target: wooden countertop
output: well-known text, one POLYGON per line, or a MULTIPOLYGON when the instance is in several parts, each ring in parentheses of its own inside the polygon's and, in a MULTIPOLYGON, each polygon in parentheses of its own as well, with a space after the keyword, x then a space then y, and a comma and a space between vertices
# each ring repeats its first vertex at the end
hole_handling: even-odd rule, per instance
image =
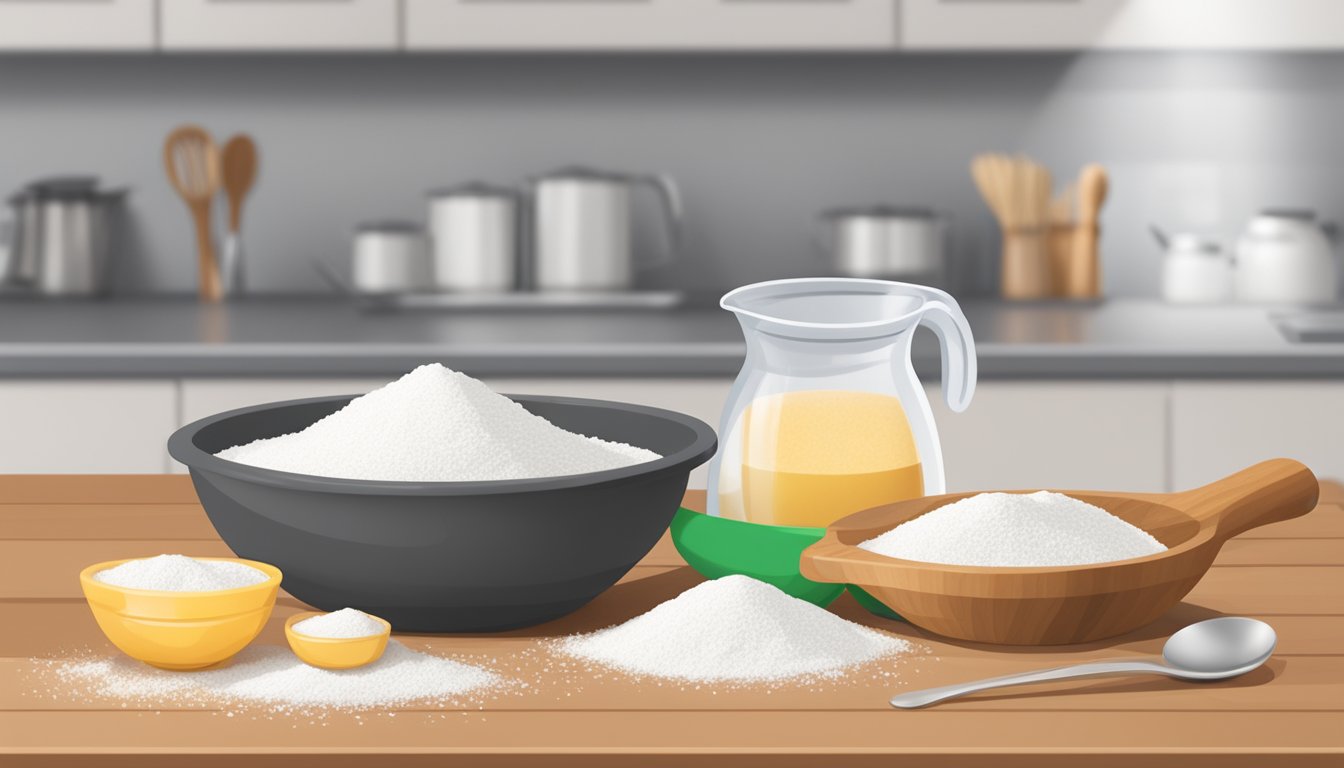
MULTIPOLYGON (((892 665, 896 679, 868 677, 815 689, 713 690, 605 679, 568 687, 543 678, 529 695, 504 697, 479 709, 447 711, 424 707, 361 716, 333 715, 324 722, 280 716, 230 717, 212 709, 172 710, 59 698, 35 690, 33 657, 53 657, 82 649, 110 652, 81 597, 76 575, 83 566, 101 560, 175 552, 201 556, 229 554, 203 515, 187 479, 179 476, 0 476, 0 765, 204 766, 225 765, 553 765, 604 766, 689 764, 755 766, 829 765, 974 766, 1336 766, 1344 764, 1344 504, 1344 489, 1331 484, 1313 514, 1248 533, 1227 544, 1212 570, 1181 605, 1156 624, 1114 641, 1061 649, 995 649, 934 639, 905 624, 872 618, 845 597, 835 605, 839 614, 906 636, 927 650, 892 665), (1186 623, 1222 613, 1263 617, 1280 633, 1279 650, 1266 666, 1239 679, 1206 685, 1145 678, 1093 679, 985 693, 926 710, 896 712, 885 703, 890 692, 1081 660, 1159 652, 1165 636, 1186 623)), ((408 644, 444 653, 487 654, 503 659, 540 637, 598 628, 636 615, 700 581, 665 540, 618 585, 575 614, 540 627, 491 637, 408 637, 408 644)), ((283 644, 282 622, 303 605, 283 595, 260 642, 283 644)))

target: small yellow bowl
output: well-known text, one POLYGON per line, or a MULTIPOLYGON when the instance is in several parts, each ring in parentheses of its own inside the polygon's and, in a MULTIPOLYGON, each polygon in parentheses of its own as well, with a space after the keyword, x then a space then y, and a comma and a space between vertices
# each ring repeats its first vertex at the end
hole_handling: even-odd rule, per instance
POLYGON ((237 558, 196 558, 201 560, 235 562, 250 566, 268 574, 266 581, 240 588, 205 592, 180 592, 123 588, 94 580, 94 574, 129 561, 121 560, 98 563, 85 568, 80 574, 81 587, 96 621, 105 636, 121 651, 131 657, 156 667, 174 670, 200 669, 225 661, 243 649, 260 633, 271 613, 282 578, 281 570, 269 564, 237 558))
POLYGON ((330 669, 348 669, 363 666, 378 660, 384 653, 391 634, 391 624, 379 617, 366 614, 383 626, 382 631, 376 635, 353 638, 330 638, 310 636, 295 631, 293 627, 297 622, 325 614, 322 612, 303 612, 292 616, 285 622, 285 634, 291 649, 303 661, 312 666, 330 669))

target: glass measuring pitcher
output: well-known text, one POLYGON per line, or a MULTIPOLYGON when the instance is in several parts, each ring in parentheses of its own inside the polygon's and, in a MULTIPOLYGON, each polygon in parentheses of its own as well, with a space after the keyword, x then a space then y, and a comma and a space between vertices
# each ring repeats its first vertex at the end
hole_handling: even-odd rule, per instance
POLYGON ((920 324, 932 329, 941 342, 943 390, 949 408, 960 413, 968 406, 974 391, 977 367, 971 330, 956 301, 944 291, 912 284, 867 279, 817 278, 771 281, 741 287, 724 295, 720 306, 737 314, 747 344, 746 361, 734 384, 720 424, 721 443, 709 469, 709 514, 728 518, 781 526, 823 526, 853 512, 901 500, 946 492, 941 448, 926 396, 909 359, 913 334, 920 324))

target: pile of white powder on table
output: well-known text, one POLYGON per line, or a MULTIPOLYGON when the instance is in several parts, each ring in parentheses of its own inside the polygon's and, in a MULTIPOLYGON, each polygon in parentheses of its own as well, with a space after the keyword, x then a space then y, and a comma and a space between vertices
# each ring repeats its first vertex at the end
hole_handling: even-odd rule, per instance
POLYGON ((879 555, 917 561, 957 565, 1001 567, 1042 567, 1080 565, 1123 560, 1164 552, 1167 548, 1150 534, 1092 504, 1058 493, 1043 491, 1028 494, 982 493, 936 508, 858 545, 879 555))
POLYGON ((231 561, 200 560, 178 554, 165 554, 149 558, 132 560, 114 567, 96 572, 92 577, 94 581, 123 588, 183 592, 228 590, 258 584, 268 580, 268 574, 245 564, 231 561))
POLYGON ((414 651, 393 639, 380 660, 353 670, 326 670, 304 664, 285 647, 255 646, 244 650, 226 667, 186 673, 159 670, 122 657, 52 662, 53 671, 63 684, 99 696, 161 705, 256 704, 275 711, 357 710, 419 703, 450 702, 457 697, 501 686, 505 680, 489 670, 448 659, 414 651))
POLYGON ((311 637, 337 639, 369 637, 382 634, 387 627, 364 612, 351 608, 345 608, 337 611, 316 616, 297 622, 291 627, 293 631, 311 637))
POLYGON ((488 481, 562 476, 614 469, 655 460, 660 455, 642 448, 581 435, 561 429, 472 378, 438 364, 421 366, 398 380, 349 402, 345 407, 301 431, 226 449, 215 455, 234 462, 281 471, 317 476, 380 481, 446 482, 453 481, 488 481))
POLYGON ((774 681, 798 677, 837 677, 851 667, 910 650, 910 645, 901 639, 840 618, 812 604, 790 596, 771 585, 744 576, 734 575, 705 582, 625 623, 589 634, 566 637, 557 644, 562 653, 630 673, 695 682, 732 681, 774 681))

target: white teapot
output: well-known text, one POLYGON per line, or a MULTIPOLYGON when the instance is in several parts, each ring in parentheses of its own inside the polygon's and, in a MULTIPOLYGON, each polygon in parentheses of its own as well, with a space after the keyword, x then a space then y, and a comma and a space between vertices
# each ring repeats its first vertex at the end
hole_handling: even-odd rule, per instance
POLYGON ((1264 210, 1252 219, 1237 244, 1236 293, 1241 301, 1270 303, 1329 303, 1336 300, 1338 283, 1333 226, 1319 222, 1312 210, 1264 210))

